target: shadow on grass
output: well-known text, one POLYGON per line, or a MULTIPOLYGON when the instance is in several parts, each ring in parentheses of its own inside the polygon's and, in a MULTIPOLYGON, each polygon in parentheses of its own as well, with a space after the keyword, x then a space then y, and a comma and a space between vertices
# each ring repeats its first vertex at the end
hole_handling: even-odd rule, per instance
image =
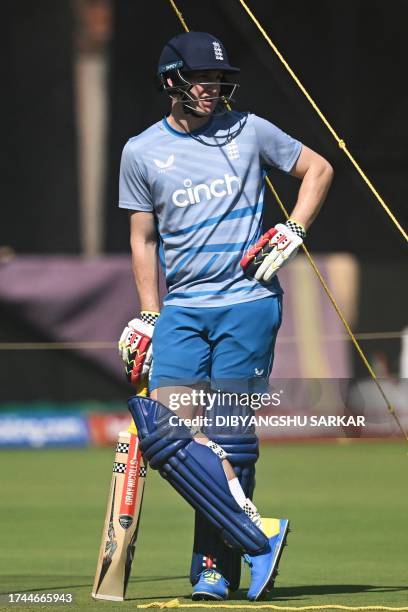
MULTIPOLYGON (((317 596, 365 593, 389 593, 403 591, 408 591, 408 586, 386 585, 335 584, 323 585, 303 585, 274 588, 263 600, 276 602, 305 599, 311 596, 317 596)), ((21 575, 17 576, 3 576, 0 585, 0 596, 12 592, 40 592, 49 590, 72 589, 87 587, 91 589, 93 582, 93 578, 86 576, 64 576, 21 575)), ((181 599, 190 599, 191 595, 190 591, 186 592, 189 577, 185 575, 161 576, 154 575, 152 576, 136 577, 129 579, 132 585, 180 580, 186 581, 180 589, 184 593, 159 594, 146 597, 127 597, 127 601, 165 600, 177 597, 181 599)), ((246 600, 247 589, 241 589, 230 593, 229 601, 239 601, 246 600)))
MULTIPOLYGON (((22 592, 26 591, 35 592, 41 592, 46 590, 71 589, 87 587, 92 588, 94 579, 89 576, 77 577, 69 576, 54 576, 32 575, 19 575, 11 576, 3 576, 0 580, 0 595, 5 595, 11 592, 22 592)), ((166 581, 173 581, 179 579, 189 580, 186 575, 180 575, 178 576, 147 576, 139 578, 131 578, 128 585, 135 584, 166 581)))
MULTIPOLYGON (((388 593, 402 591, 408 591, 408 585, 401 586, 371 585, 347 584, 338 584, 326 585, 304 585, 285 587, 276 587, 264 598, 267 600, 280 601, 294 599, 292 598, 303 599, 310 596, 320 595, 341 594, 374 593, 388 593)), ((230 594, 230 600, 242 600, 246 598, 246 590, 241 589, 230 594)))
MULTIPOLYGON (((269 594, 264 597, 262 601, 271 601, 276 602, 294 599, 304 599, 310 596, 316 595, 345 594, 368 593, 388 593, 402 591, 408 591, 408 586, 360 585, 350 585, 336 584, 334 585, 304 585, 288 587, 274 588, 269 594)), ((183 599, 191 599, 191 594, 181 594, 176 595, 173 593, 166 595, 160 594, 147 597, 135 597, 128 599, 131 601, 162 600, 178 598, 183 599)), ((247 589, 241 589, 230 593, 229 601, 241 601, 246 600, 247 589)))

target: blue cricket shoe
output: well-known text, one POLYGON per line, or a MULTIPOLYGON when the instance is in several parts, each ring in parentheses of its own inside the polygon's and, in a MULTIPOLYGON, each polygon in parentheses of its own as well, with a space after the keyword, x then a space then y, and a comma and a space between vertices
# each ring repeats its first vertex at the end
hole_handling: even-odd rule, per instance
POLYGON ((269 546, 267 551, 262 554, 253 556, 245 555, 244 558, 250 567, 251 575, 251 582, 247 596, 249 600, 256 601, 273 586, 282 552, 286 542, 287 535, 289 531, 289 521, 285 519, 279 519, 277 532, 269 538, 269 546))
POLYGON ((213 569, 208 569, 201 572, 198 582, 194 586, 192 596, 192 600, 224 600, 228 598, 228 583, 220 573, 213 569))

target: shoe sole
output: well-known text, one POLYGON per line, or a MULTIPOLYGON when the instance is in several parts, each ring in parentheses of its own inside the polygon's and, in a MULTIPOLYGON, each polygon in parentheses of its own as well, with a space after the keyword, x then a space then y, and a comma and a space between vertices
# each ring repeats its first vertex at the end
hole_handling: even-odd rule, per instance
POLYGON ((192 594, 192 600, 194 601, 205 600, 209 601, 210 600, 222 600, 227 599, 227 597, 225 598, 221 596, 219 596, 213 593, 209 593, 205 592, 201 591, 203 592, 196 592, 192 594))
POLYGON ((280 560, 282 555, 283 549, 286 544, 288 534, 290 530, 290 522, 288 521, 285 528, 274 563, 268 576, 263 586, 257 596, 252 600, 255 601, 259 600, 262 596, 264 594, 273 588, 276 577, 278 574, 278 568, 280 560))

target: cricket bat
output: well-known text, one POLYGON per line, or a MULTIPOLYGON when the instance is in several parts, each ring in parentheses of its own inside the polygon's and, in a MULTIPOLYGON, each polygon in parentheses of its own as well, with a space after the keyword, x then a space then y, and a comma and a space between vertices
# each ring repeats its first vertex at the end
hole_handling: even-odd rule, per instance
POLYGON ((140 521, 145 481, 147 470, 140 449, 136 426, 133 420, 128 431, 120 432, 118 438, 105 520, 96 572, 92 592, 92 598, 116 601, 124 601, 132 565, 140 521))

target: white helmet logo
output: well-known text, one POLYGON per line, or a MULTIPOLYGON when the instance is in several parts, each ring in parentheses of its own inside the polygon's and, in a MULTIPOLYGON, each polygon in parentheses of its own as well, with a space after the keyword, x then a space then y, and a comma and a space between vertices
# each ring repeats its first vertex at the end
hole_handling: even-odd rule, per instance
POLYGON ((214 49, 215 59, 220 60, 224 60, 223 53, 222 49, 219 42, 215 41, 212 43, 214 49))

